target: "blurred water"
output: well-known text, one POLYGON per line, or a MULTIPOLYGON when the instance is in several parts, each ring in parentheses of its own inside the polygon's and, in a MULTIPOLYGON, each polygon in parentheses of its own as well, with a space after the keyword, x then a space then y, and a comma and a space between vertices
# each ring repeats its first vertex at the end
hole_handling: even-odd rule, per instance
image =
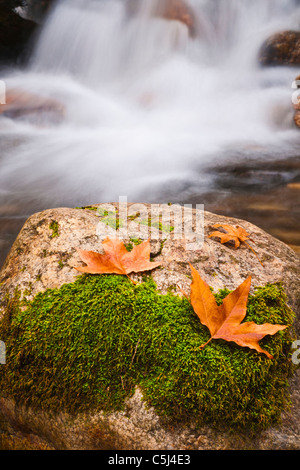
POLYGON ((263 160, 288 158, 299 152, 299 131, 294 127, 291 108, 292 82, 295 78, 295 69, 282 67, 262 69, 258 66, 257 55, 262 41, 275 31, 298 28, 300 15, 294 0, 186 0, 197 20, 197 35, 191 38, 187 26, 177 21, 170 21, 154 16, 159 0, 143 0, 139 15, 128 15, 125 0, 66 0, 57 2, 39 36, 31 62, 26 69, 6 71, 3 77, 8 87, 59 101, 65 108, 64 120, 40 125, 34 120, 0 117, 0 207, 15 206, 18 214, 27 214, 39 209, 67 204, 75 206, 97 202, 118 200, 120 195, 126 195, 129 200, 157 201, 161 197, 168 198, 168 188, 172 188, 172 198, 188 203, 189 187, 200 194, 215 184, 211 168, 238 158, 263 160))

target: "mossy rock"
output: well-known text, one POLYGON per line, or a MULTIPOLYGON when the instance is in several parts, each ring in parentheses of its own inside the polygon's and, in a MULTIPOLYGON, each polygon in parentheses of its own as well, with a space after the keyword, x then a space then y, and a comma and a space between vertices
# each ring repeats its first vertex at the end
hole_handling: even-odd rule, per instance
MULTIPOLYGON (((118 411, 124 409, 125 400, 133 395, 136 387, 141 388, 146 405, 152 407, 165 423, 194 423, 198 426, 208 423, 213 426, 234 429, 260 430, 279 423, 282 411, 289 406, 288 378, 293 374, 295 366, 291 362, 292 327, 264 339, 259 343, 274 356, 273 361, 255 351, 221 340, 213 340, 204 349, 199 347, 209 339, 208 329, 200 323, 187 299, 171 293, 164 295, 159 293, 151 277, 145 277, 142 283, 135 285, 125 277, 114 275, 84 275, 72 283, 40 293, 31 301, 21 300, 16 296, 8 301, 6 312, 0 324, 0 337, 6 344, 7 359, 0 378, 1 395, 12 399, 20 405, 51 412, 67 412, 73 415, 89 410, 118 411)), ((292 325, 295 316, 287 305, 285 294, 280 284, 259 287, 249 298, 246 320, 292 325)), ((230 292, 223 289, 215 295, 219 303, 230 292)))
MULTIPOLYGON (((202 277, 214 290, 219 302, 226 294, 224 287, 233 291, 251 274, 252 280, 247 317, 258 322, 293 324, 298 338, 300 329, 299 320, 291 311, 299 312, 299 259, 290 248, 250 223, 205 212, 204 223, 204 241, 201 249, 187 249, 183 240, 176 240, 173 233, 161 233, 150 241, 152 258, 161 263, 146 279, 142 273, 130 275, 137 285, 122 277, 111 275, 78 277, 77 267, 81 262, 77 249, 101 251, 101 243, 113 230, 101 221, 92 205, 86 210, 64 208, 50 209, 31 216, 20 232, 0 273, 0 339, 6 343, 7 363, 1 366, 0 416, 17 432, 21 429, 22 438, 32 434, 56 449, 123 449, 127 450, 178 449, 299 449, 298 413, 300 408, 299 377, 291 360, 292 327, 260 341, 261 346, 275 356, 271 361, 264 354, 220 340, 212 340, 202 351, 199 347, 209 339, 209 332, 199 321, 187 300, 181 297, 181 289, 189 292, 191 283, 190 263, 198 270, 202 277), (210 238, 211 228, 216 223, 240 225, 249 233, 255 244, 256 257, 246 246, 236 250, 210 238)), ((141 239, 131 230, 123 239, 128 250, 141 239)), ((128 224, 135 213, 136 207, 128 206, 128 224)), ((169 220, 171 226, 175 226, 175 216, 169 220)))

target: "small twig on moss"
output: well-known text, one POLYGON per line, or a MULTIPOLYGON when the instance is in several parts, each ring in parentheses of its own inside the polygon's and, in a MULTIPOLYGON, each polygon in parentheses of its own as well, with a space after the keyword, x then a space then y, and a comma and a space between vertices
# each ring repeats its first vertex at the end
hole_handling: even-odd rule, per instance
POLYGON ((121 377, 122 389, 125 390, 123 379, 122 375, 121 377))
POLYGON ((134 353, 131 361, 131 365, 133 365, 133 364, 137 351, 140 341, 140 339, 139 339, 136 345, 134 353))

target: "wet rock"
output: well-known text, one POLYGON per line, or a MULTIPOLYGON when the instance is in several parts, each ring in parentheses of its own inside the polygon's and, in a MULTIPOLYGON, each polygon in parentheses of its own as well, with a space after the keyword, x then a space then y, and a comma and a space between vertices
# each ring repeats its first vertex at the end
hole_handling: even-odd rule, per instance
MULTIPOLYGON (((254 286, 277 282, 283 283, 291 306, 298 315, 295 326, 299 335, 300 292, 299 281, 300 268, 298 257, 290 248, 251 223, 206 212, 203 220, 201 211, 185 209, 185 214, 181 207, 165 205, 162 212, 166 217, 151 238, 151 252, 156 261, 161 261, 161 267, 151 272, 159 290, 164 293, 171 288, 180 295, 179 286, 188 292, 191 283, 189 263, 193 264, 207 282, 216 290, 226 287, 230 289, 236 288, 243 280, 251 274, 254 286), (214 239, 208 238, 212 225, 218 222, 240 225, 250 233, 254 248, 264 267, 259 262, 256 256, 245 245, 236 251, 231 245, 222 245, 214 239), (175 235, 184 214, 192 223, 192 228, 204 231, 203 245, 197 237, 198 244, 194 244, 191 236, 184 238, 175 235), (165 229, 168 217, 173 231, 165 229)), ((207 426, 197 430, 191 425, 167 428, 153 410, 145 405, 141 390, 137 388, 134 396, 127 400, 124 411, 107 413, 82 413, 75 417, 63 412, 55 414, 18 405, 8 397, 0 397, 0 413, 7 423, 12 434, 17 430, 29 435, 36 435, 51 447, 58 449, 133 449, 145 450, 182 449, 299 449, 300 377, 296 376, 291 383, 292 410, 284 413, 282 425, 262 432, 254 437, 242 433, 238 434, 216 431, 207 426)), ((33 296, 40 292, 75 281, 79 274, 74 268, 82 263, 76 248, 102 252, 101 241, 108 236, 115 236, 115 231, 108 223, 108 211, 96 212, 97 205, 82 209, 61 208, 46 210, 33 215, 27 220, 15 242, 0 273, 0 292, 4 311, 6 294, 13 294, 16 288, 33 296)), ((149 227, 136 221, 150 214, 152 222, 160 211, 152 211, 149 205, 127 205, 126 212, 117 204, 111 204, 110 208, 119 212, 120 231, 124 233, 124 241, 139 236, 144 239, 149 233, 149 227)), ((131 277, 139 282, 143 279, 139 273, 131 277)))
POLYGON ((55 2, 54 0, 27 0, 26 5, 27 6, 26 11, 26 15, 31 18, 35 21, 42 23, 45 17, 55 2))
POLYGON ((6 94, 6 104, 0 107, 0 117, 2 115, 11 119, 26 120, 38 125, 43 125, 51 123, 59 123, 63 119, 64 113, 64 106, 56 100, 42 97, 20 90, 8 90, 6 94))
POLYGON ((167 0, 159 2, 156 12, 155 10, 155 15, 156 15, 165 19, 179 21, 185 24, 188 28, 191 36, 194 36, 196 32, 196 24, 195 17, 192 10, 184 1, 180 0, 167 0))
MULTIPOLYGON (((190 36, 194 37, 196 34, 197 25, 196 27, 196 18, 191 7, 184 2, 184 0, 161 0, 158 2, 153 2, 153 8, 151 14, 155 17, 162 18, 168 20, 178 21, 186 25, 188 28, 190 36)), ((127 10, 131 16, 139 12, 141 7, 141 2, 138 0, 127 0, 127 10)))
POLYGON ((295 66, 300 65, 300 31, 283 31, 275 34, 268 38, 263 44, 259 52, 259 61, 261 65, 268 66, 295 66))
POLYGON ((300 111, 296 111, 294 115, 294 121, 297 127, 300 127, 300 111))
POLYGON ((13 11, 10 10, 0 3, 0 63, 8 64, 23 61, 27 58, 30 52, 30 48, 32 39, 37 30, 37 24, 34 22, 23 18, 13 11))

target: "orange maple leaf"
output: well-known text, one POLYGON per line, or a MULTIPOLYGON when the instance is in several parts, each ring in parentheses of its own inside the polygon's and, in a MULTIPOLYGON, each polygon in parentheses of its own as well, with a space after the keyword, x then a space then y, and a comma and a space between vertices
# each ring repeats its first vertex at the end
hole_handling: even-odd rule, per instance
POLYGON ((75 269, 83 273, 96 274, 116 274, 127 275, 133 272, 138 273, 138 272, 151 270, 159 266, 160 262, 150 262, 150 240, 146 241, 134 247, 131 252, 128 252, 124 244, 118 238, 114 239, 107 238, 102 243, 105 253, 104 255, 93 251, 87 251, 79 249, 77 251, 81 259, 88 266, 79 267, 75 267, 75 269))
POLYGON ((219 227, 223 228, 226 232, 222 232, 218 230, 209 235, 209 238, 213 237, 217 237, 221 239, 221 243, 226 243, 230 241, 234 241, 235 245, 235 249, 239 247, 241 242, 244 242, 249 239, 250 234, 246 232, 246 230, 239 226, 234 227, 234 226, 227 224, 216 224, 212 226, 214 227, 212 228, 217 228, 219 227))
POLYGON ((245 317, 247 308, 247 304, 251 283, 251 277, 248 277, 236 290, 232 292, 224 299, 222 304, 218 306, 209 286, 200 276, 196 269, 191 264, 192 278, 190 302, 201 323, 209 328, 211 338, 200 347, 202 348, 213 339, 222 339, 228 341, 232 341, 243 347, 248 347, 266 355, 268 358, 273 359, 273 356, 267 351, 262 349, 258 342, 267 335, 273 335, 280 330, 284 330, 287 326, 267 323, 259 325, 252 321, 242 323, 245 317))
POLYGON ((228 242, 233 241, 236 249, 242 244, 240 243, 245 243, 251 250, 255 255, 263 267, 263 264, 259 258, 258 258, 257 254, 253 248, 247 242, 247 240, 251 240, 250 235, 245 229, 239 226, 234 227, 234 226, 227 224, 215 224, 212 228, 217 228, 221 227, 225 232, 219 230, 215 231, 209 235, 209 238, 215 237, 220 238, 221 243, 223 244, 228 242))

